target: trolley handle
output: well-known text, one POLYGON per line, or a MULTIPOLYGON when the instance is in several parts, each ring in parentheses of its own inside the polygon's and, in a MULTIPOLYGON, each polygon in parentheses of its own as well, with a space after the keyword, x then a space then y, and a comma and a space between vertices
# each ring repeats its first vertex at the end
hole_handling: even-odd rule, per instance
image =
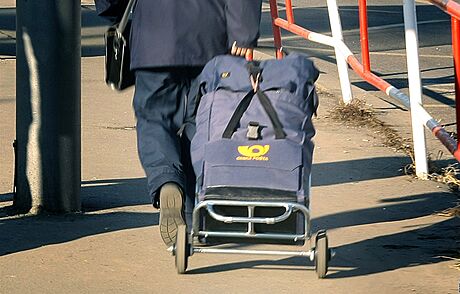
MULTIPOLYGON (((224 216, 219 214, 214 210, 213 203, 208 203, 206 206, 207 211, 208 211, 210 216, 216 220, 226 223, 248 223, 269 224, 273 224, 281 222, 286 220, 292 214, 293 210, 292 205, 288 204, 283 205, 285 211, 282 215, 274 217, 256 217, 250 216, 246 217, 242 217, 224 216)), ((254 206, 249 206, 247 211, 253 211, 254 206)))

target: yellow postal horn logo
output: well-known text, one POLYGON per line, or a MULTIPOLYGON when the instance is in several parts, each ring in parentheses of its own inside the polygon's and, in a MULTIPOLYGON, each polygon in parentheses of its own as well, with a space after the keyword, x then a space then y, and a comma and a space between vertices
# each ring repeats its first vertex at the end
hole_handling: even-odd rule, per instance
POLYGON ((256 160, 267 161, 270 159, 269 158, 265 156, 268 152, 270 148, 270 145, 253 145, 251 146, 238 146, 238 152, 243 156, 239 156, 235 159, 238 160, 256 160))

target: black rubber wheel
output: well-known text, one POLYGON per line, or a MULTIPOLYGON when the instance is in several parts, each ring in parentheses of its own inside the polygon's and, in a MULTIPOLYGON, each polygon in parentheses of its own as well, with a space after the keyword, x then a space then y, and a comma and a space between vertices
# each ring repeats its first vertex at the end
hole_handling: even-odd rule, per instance
POLYGON ((318 234, 316 240, 315 245, 315 268, 318 278, 322 279, 323 278, 325 277, 328 270, 329 254, 328 241, 327 236, 324 231, 324 233, 318 234))
POLYGON ((186 228, 186 225, 179 225, 178 228, 176 241, 175 246, 175 261, 177 272, 180 274, 184 274, 186 271, 188 264, 189 251, 188 236, 186 228))

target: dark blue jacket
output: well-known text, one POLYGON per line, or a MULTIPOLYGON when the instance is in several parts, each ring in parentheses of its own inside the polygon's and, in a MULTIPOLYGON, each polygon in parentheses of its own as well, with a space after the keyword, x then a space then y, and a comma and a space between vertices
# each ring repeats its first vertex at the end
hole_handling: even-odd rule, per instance
MULTIPOLYGON (((200 66, 205 64, 216 55, 227 53, 235 40, 239 47, 255 47, 259 33, 259 26, 261 14, 261 0, 138 0, 134 9, 131 33, 131 69, 172 66, 200 66)), ((98 14, 107 17, 114 17, 120 19, 129 0, 95 0, 98 14)))

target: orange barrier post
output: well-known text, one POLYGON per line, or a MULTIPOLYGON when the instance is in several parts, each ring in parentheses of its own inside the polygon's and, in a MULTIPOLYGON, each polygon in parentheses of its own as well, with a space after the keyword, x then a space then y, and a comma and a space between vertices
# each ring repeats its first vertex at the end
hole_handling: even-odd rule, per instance
POLYGON ((275 20, 279 18, 278 13, 277 0, 270 0, 270 8, 272 20, 272 26, 274 41, 274 43, 276 51, 276 58, 280 60, 283 56, 282 50, 281 35, 281 31, 280 27, 275 24, 275 20))
POLYGON ((369 51, 368 34, 368 30, 367 7, 367 1, 365 0, 359 0, 359 14, 360 32, 361 54, 363 67, 365 71, 370 71, 370 62, 369 51))
POLYGON ((285 0, 286 12, 286 16, 287 20, 290 24, 294 23, 294 18, 292 5, 292 1, 290 0, 285 0))
POLYGON ((458 123, 460 120, 460 46, 460 21, 453 16, 451 20, 452 26, 452 45, 453 55, 454 67, 455 87, 455 91, 456 113, 456 120, 457 124, 456 128, 458 137, 460 133, 460 124, 458 123))

